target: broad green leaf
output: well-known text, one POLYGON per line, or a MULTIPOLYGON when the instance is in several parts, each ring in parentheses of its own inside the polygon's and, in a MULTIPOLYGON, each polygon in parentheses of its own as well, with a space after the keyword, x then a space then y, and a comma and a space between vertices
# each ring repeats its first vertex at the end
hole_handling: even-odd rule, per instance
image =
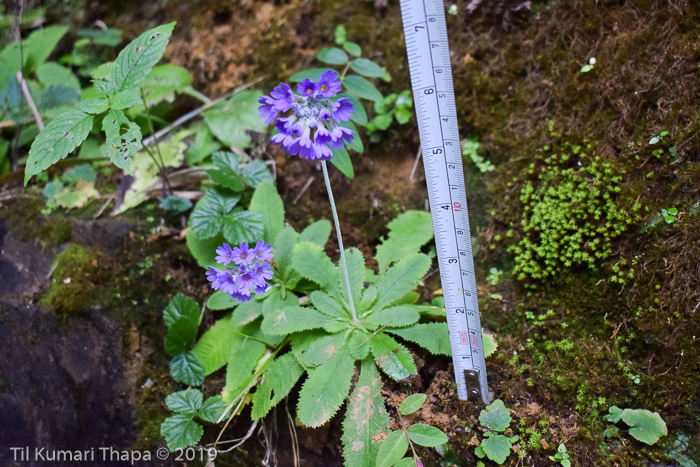
POLYGON ((228 405, 223 399, 221 395, 214 395, 216 396, 209 397, 202 405, 197 415, 204 420, 213 423, 217 423, 219 419, 225 411, 228 405))
POLYGON ((242 385, 251 377, 260 359, 264 354, 266 349, 265 344, 240 335, 233 344, 232 351, 228 362, 226 374, 226 384, 222 393, 224 400, 229 403, 235 399, 238 395, 239 391, 243 389, 242 385))
POLYGON ((259 213, 263 216, 264 239, 267 243, 272 244, 284 227, 284 208, 282 200, 276 188, 271 183, 261 183, 255 191, 249 205, 249 210, 259 213))
POLYGON ((303 374, 303 369, 290 352, 274 360, 266 372, 263 381, 256 390, 253 399, 253 404, 251 412, 251 419, 256 420, 263 417, 288 394, 303 374))
POLYGON ((166 397, 165 402, 168 408, 175 412, 187 415, 194 416, 201 407, 203 400, 203 396, 200 390, 193 388, 176 392, 171 394, 166 397))
POLYGON ((392 431, 382 443, 379 448, 376 460, 376 467, 390 467, 396 464, 405 454, 409 446, 408 440, 402 430, 392 431))
POLYGON ((313 222, 304 229, 299 236, 299 242, 312 242, 324 248, 330 236, 332 226, 329 220, 324 219, 319 221, 313 222))
POLYGON ((386 70, 382 67, 367 59, 359 58, 351 62, 350 68, 357 73, 363 76, 371 78, 382 78, 386 74, 386 70))
POLYGON ((623 410, 616 406, 611 406, 609 409, 609 414, 605 415, 604 418, 606 420, 613 423, 617 423, 621 418, 623 411, 623 410))
POLYGON ((331 161, 334 166, 350 179, 354 179, 354 169, 349 154, 345 148, 341 148, 339 149, 333 149, 332 151, 333 155, 331 161))
POLYGON ((109 100, 105 97, 97 97, 99 98, 94 98, 82 100, 77 103, 77 109, 86 113, 91 114, 99 114, 104 112, 109 109, 109 100))
POLYGON ((499 432, 505 431, 508 427, 511 421, 510 409, 506 408, 502 400, 497 399, 479 413, 479 422, 484 427, 499 432))
POLYGON ((40 83, 46 87, 66 87, 80 92, 81 89, 79 79, 73 74, 71 70, 54 62, 49 62, 41 65, 36 71, 36 73, 40 83))
POLYGON ((415 363, 411 354, 405 347, 383 332, 379 332, 370 338, 369 343, 372 354, 380 367, 388 376, 397 381, 404 379, 412 375, 417 374, 417 370, 415 363))
POLYGON ((348 61, 348 56, 343 50, 336 47, 332 47, 328 48, 325 48, 319 51, 316 56, 319 60, 327 64, 334 65, 345 65, 348 61))
POLYGON ((290 82, 294 83, 298 83, 302 81, 307 78, 313 81, 317 81, 322 73, 328 70, 330 68, 317 68, 313 69, 305 70, 293 74, 290 78, 290 82))
POLYGON ((378 91, 376 87, 364 78, 358 76, 352 75, 346 77, 343 81, 343 85, 345 88, 346 92, 357 97, 379 102, 383 100, 382 94, 378 91))
MULTIPOLYGON (((365 268, 364 256, 359 249, 353 247, 345 250, 345 255, 352 298, 356 307, 360 305, 362 291, 364 290, 365 268)), ((349 306, 349 299, 347 296, 347 287, 345 277, 345 271, 343 267, 338 267, 338 288, 341 292, 341 296, 349 306)))
POLYGON ((226 151, 218 151, 212 155, 212 161, 215 168, 207 171, 208 174, 216 184, 230 189, 237 192, 243 190, 245 183, 240 173, 240 169, 238 165, 238 156, 232 152, 226 151))
POLYGON ((399 261, 389 268, 385 274, 381 275, 377 283, 378 294, 374 309, 380 309, 392 305, 413 289, 428 271, 432 262, 429 257, 423 254, 417 254, 406 257, 399 261))
POLYGON ((636 439, 649 445, 655 444, 661 436, 666 436, 668 433, 666 424, 657 412, 653 412, 643 409, 624 409, 621 416, 622 420, 630 427, 629 433, 636 439))
POLYGON ((190 222, 192 226, 192 230, 199 238, 204 239, 213 237, 223 229, 224 223, 232 209, 233 209, 241 198, 238 196, 230 196, 215 190, 208 190, 205 195, 196 205, 190 217, 190 222))
POLYGON ((218 311, 223 310, 234 308, 238 303, 238 301, 231 298, 230 294, 226 293, 221 290, 217 290, 215 293, 210 296, 206 303, 207 308, 218 311))
POLYGON ((189 349, 194 343, 197 334, 198 328, 197 324, 185 318, 180 318, 171 325, 169 327, 165 338, 164 347, 167 353, 173 356, 175 356, 189 349))
POLYGON ((161 426, 161 435, 165 438, 169 451, 174 452, 179 449, 184 449, 190 446, 197 444, 201 438, 203 433, 203 429, 201 425, 193 421, 191 416, 183 415, 178 414, 165 419, 161 426))
POLYGON ((273 242, 274 262, 275 262, 280 273, 285 280, 290 276, 293 262, 295 247, 297 246, 299 235, 291 226, 285 226, 276 236, 273 242))
POLYGON ((368 356, 370 349, 369 340, 370 334, 362 330, 356 329, 351 334, 348 340, 350 352, 356 360, 364 360, 368 356))
POLYGON ((241 175, 246 185, 256 188, 263 183, 274 184, 275 180, 267 165, 264 161, 255 158, 243 166, 241 170, 241 175))
POLYGON ((162 101, 173 102, 175 97, 175 93, 181 93, 188 86, 192 84, 193 78, 191 74, 185 69, 179 66, 172 64, 165 64, 153 67, 146 77, 143 83, 143 87, 145 99, 149 107, 150 107, 162 101))
POLYGON ((447 435, 437 428, 426 424, 417 423, 410 426, 407 429, 410 440, 419 445, 428 447, 432 447, 444 444, 448 441, 447 435))
POLYGON ((348 405, 343 423, 343 454, 346 464, 351 467, 374 467, 380 444, 376 439, 377 435, 386 432, 389 422, 389 418, 381 395, 382 383, 379 372, 375 364, 370 360, 362 360, 360 368, 360 373, 354 389, 348 401, 348 405))
POLYGON ((401 337, 406 340, 417 344, 435 355, 442 355, 451 356, 451 351, 448 328, 446 323, 419 323, 405 328, 397 329, 387 329, 387 332, 401 337))
POLYGON ((326 255, 322 247, 313 243, 306 242, 297 244, 294 249, 292 266, 304 277, 318 284, 324 289, 333 297, 340 297, 341 293, 338 287, 338 272, 336 267, 326 255))
POLYGON ((93 117, 78 110, 68 112, 53 120, 43 129, 32 143, 25 169, 25 186, 31 177, 40 173, 69 154, 86 139, 93 125, 93 117))
POLYGON ((304 357, 310 346, 315 342, 328 334, 324 331, 320 329, 311 329, 313 330, 304 331, 292 334, 290 337, 290 343, 293 354, 296 360, 302 367, 306 369, 304 362, 304 357))
POLYGON ((415 459, 411 457, 405 457, 407 458, 403 458, 397 462, 394 466, 395 467, 417 467, 417 464, 415 459))
POLYGON ((350 54, 356 57, 358 57, 362 55, 362 50, 360 46, 354 42, 347 41, 343 44, 343 48, 350 54))
POLYGON ((130 89, 118 92, 110 97, 110 107, 115 110, 122 110, 127 109, 137 104, 142 104, 143 102, 141 98, 138 93, 130 89))
POLYGON ((284 335, 292 333, 311 329, 322 328, 332 332, 342 329, 345 324, 338 320, 326 316, 315 309, 310 307, 288 306, 283 309, 272 313, 268 316, 264 318, 261 328, 266 334, 275 335, 284 335))
POLYGON ((159 26, 145 32, 135 39, 120 52, 111 69, 110 79, 115 93, 126 90, 137 90, 153 67, 162 58, 175 25, 175 22, 159 26))
POLYGON ((377 289, 375 285, 371 285, 365 289, 364 289, 358 311, 358 313, 362 313, 370 309, 375 302, 377 297, 377 289))
POLYGON ((218 264, 215 259, 216 255, 215 251, 218 246, 222 245, 225 240, 222 234, 219 234, 211 238, 205 239, 200 239, 191 229, 187 232, 186 239, 186 244, 199 265, 203 267, 214 266, 216 267, 218 264))
POLYGON ((200 320, 200 308, 196 301, 181 293, 177 293, 163 311, 163 317, 166 325, 170 327, 173 323, 182 318, 190 321, 198 327, 200 320))
POLYGON ((219 320, 208 330, 201 336, 192 350, 192 352, 201 363, 204 369, 205 375, 209 375, 222 367, 227 363, 233 348, 235 328, 231 323, 231 315, 229 315, 219 320))
POLYGON ((309 375, 300 392, 297 412, 299 420, 306 426, 314 428, 323 425, 335 415, 347 397, 351 384, 354 368, 354 359, 346 349, 335 354, 335 356, 317 368, 308 370, 309 375))
POLYGON ((370 312, 368 316, 363 317, 361 320, 364 325, 371 327, 375 329, 382 326, 393 327, 404 327, 409 326, 415 323, 419 320, 420 316, 414 306, 408 305, 400 305, 376 311, 370 312))
POLYGON ((420 393, 418 394, 414 394, 409 396, 400 404, 399 408, 399 412, 403 415, 409 415, 414 413, 419 410, 425 401, 427 396, 424 394, 420 393))
POLYGON ((170 363, 170 372, 174 380, 191 386, 196 386, 201 384, 204 379, 204 368, 191 351, 187 351, 175 356, 170 363))
POLYGON ((225 238, 232 244, 239 244, 244 242, 248 242, 254 244, 263 237, 263 217, 260 213, 246 210, 239 210, 230 214, 223 219, 223 233, 225 238))
POLYGON ((54 25, 35 30, 28 38, 23 40, 20 47, 20 41, 13 42, 6 46, 0 53, 0 89, 5 88, 12 79, 15 79, 16 73, 20 68, 20 63, 22 63, 23 72, 25 76, 29 76, 34 72, 44 63, 63 36, 65 35, 69 28, 62 25, 54 25))
POLYGON ((321 291, 315 290, 309 296, 313 305, 322 313, 332 318, 349 319, 350 315, 337 300, 326 293, 321 291))
POLYGON ((263 302, 258 300, 253 299, 238 306, 233 313, 232 320, 232 324, 235 326, 243 326, 250 323, 260 316, 262 313, 263 302))
POLYGON ((295 306, 299 305, 298 297, 289 291, 286 292, 286 295, 283 299, 281 288, 273 288, 262 302, 262 316, 267 317, 274 313, 279 312, 288 306, 295 306))
POLYGON ((389 232, 388 236, 377 248, 376 258, 379 266, 380 273, 386 270, 391 263, 398 261, 405 257, 419 252, 421 247, 430 241, 433 237, 433 229, 430 212, 411 210, 403 213, 392 220, 388 225, 389 232))
POLYGON ((303 364, 307 367, 315 367, 323 364, 339 352, 346 352, 348 349, 345 333, 335 333, 323 337, 314 341, 305 353, 303 359, 303 364))
POLYGON ((164 210, 173 212, 178 213, 183 213, 187 211, 192 208, 193 204, 189 199, 175 195, 171 195, 159 201, 159 207, 164 210))
POLYGON ((484 454, 491 460, 501 465, 503 464, 510 453, 512 446, 513 438, 517 439, 517 437, 510 437, 498 434, 493 434, 493 435, 482 440, 480 445, 476 448, 475 452, 479 457, 483 458, 484 454))
POLYGON ((106 141, 101 151, 105 157, 109 157, 112 163, 129 174, 133 174, 131 167, 131 158, 141 147, 142 134, 139 125, 129 120, 121 110, 116 110, 112 109, 104 116, 102 128, 106 135, 106 141))
POLYGON ((258 99, 263 94, 259 91, 242 91, 235 94, 229 99, 214 106, 203 114, 204 119, 214 135, 226 145, 244 149, 252 143, 247 131, 264 132, 267 126, 259 116, 258 107, 258 99))

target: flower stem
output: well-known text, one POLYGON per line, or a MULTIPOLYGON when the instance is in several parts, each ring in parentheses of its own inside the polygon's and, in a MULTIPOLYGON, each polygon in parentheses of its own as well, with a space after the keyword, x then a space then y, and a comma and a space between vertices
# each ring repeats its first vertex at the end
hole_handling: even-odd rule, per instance
POLYGON ((347 295, 354 322, 357 323, 358 321, 353 299, 348 273, 347 264, 345 256, 344 249, 338 216, 327 169, 326 161, 321 162, 325 182, 333 215, 334 222, 336 229, 337 238, 340 251, 340 257, 343 268, 345 279, 345 283, 347 291, 347 295))

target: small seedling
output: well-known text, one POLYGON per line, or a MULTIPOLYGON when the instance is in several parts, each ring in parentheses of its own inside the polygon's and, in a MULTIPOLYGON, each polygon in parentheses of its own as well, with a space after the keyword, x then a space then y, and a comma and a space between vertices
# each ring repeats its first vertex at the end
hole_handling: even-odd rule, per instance
POLYGON ((585 73, 589 72, 593 69, 596 62, 596 61, 595 57, 591 57, 588 62, 587 64, 583 65, 581 69, 580 70, 581 73, 585 73))
POLYGON ((488 430, 484 434, 484 438, 475 450, 475 454, 480 458, 486 457, 500 465, 503 464, 510 453, 514 442, 518 440, 518 436, 507 436, 502 434, 509 426, 512 419, 510 414, 510 410, 506 408, 502 400, 498 399, 481 411, 479 418, 480 425, 488 430))
POLYGON ((667 224, 671 224, 677 221, 678 219, 678 209, 674 208, 669 208, 671 209, 663 209, 661 210, 661 214, 667 224))
POLYGON ((569 458, 569 454, 567 453, 566 446, 561 442, 558 447, 557 452, 554 456, 549 456, 549 459, 553 461, 559 461, 563 467, 571 467, 571 462, 569 458))
POLYGON ((649 141, 649 145, 654 145, 662 141, 664 136, 665 137, 670 133, 667 131, 662 131, 657 135, 652 137, 649 141))

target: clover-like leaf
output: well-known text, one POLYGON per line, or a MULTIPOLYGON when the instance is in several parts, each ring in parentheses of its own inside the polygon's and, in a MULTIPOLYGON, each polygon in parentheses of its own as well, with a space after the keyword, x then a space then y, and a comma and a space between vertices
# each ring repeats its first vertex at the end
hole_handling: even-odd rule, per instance
POLYGON ((617 423, 621 418, 623 411, 623 410, 616 406, 611 406, 609 409, 609 413, 603 417, 605 418, 604 419, 608 421, 613 423, 617 423))

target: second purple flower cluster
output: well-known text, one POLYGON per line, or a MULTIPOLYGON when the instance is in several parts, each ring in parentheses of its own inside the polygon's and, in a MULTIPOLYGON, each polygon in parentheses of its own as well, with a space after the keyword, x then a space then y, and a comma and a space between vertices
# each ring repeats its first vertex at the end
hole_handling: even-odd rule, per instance
POLYGON ((240 302, 245 302, 251 299, 252 293, 261 294, 267 290, 268 286, 267 281, 271 279, 273 275, 270 262, 273 258, 272 247, 261 240, 252 248, 246 243, 242 243, 233 249, 227 242, 216 249, 216 259, 217 263, 227 266, 233 262, 232 266, 223 270, 218 268, 210 267, 206 274, 207 278, 212 284, 212 288, 216 290, 220 289, 227 293, 240 302))
POLYGON ((272 136, 273 143, 278 144, 291 155, 296 155, 309 160, 330 160, 332 156, 332 149, 339 149, 353 141, 354 131, 338 124, 349 120, 354 109, 353 105, 348 98, 332 99, 341 89, 341 83, 338 79, 338 73, 332 70, 328 70, 320 75, 318 81, 313 81, 307 78, 297 85, 297 95, 293 92, 291 87, 284 82, 275 87, 269 96, 263 96, 258 100, 262 104, 259 108, 260 114, 267 124, 274 121, 279 133, 272 136), (284 113, 290 110, 294 111, 289 116, 277 118, 280 113, 284 113))

